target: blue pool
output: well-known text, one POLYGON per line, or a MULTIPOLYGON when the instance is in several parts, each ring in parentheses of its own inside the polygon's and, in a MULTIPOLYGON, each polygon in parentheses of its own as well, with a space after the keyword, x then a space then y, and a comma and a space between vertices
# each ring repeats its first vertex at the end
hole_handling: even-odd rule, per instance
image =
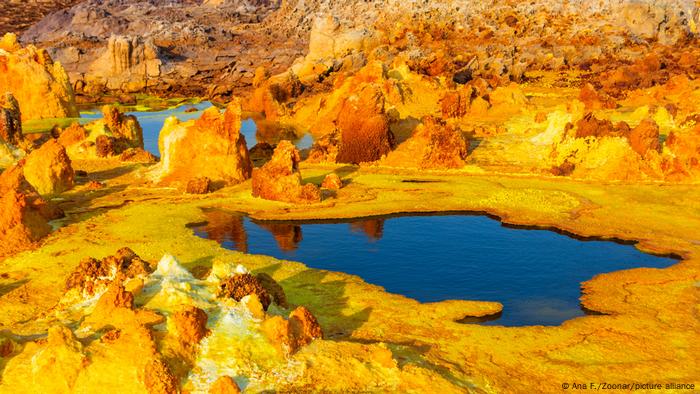
POLYGON ((208 223, 192 227, 198 236, 216 240, 226 248, 256 254, 270 255, 282 259, 300 261, 311 267, 354 274, 373 284, 383 286, 388 291, 426 302, 456 299, 498 301, 504 305, 503 315, 483 320, 483 324, 516 326, 525 325, 555 325, 584 313, 579 304, 580 284, 600 273, 639 267, 666 267, 676 263, 675 259, 645 254, 637 250, 634 246, 607 241, 583 241, 551 231, 517 229, 502 226, 498 221, 483 216, 447 215, 398 216, 336 222, 256 222, 243 215, 213 210, 205 212, 208 223))
MULTIPOLYGON (((199 118, 204 110, 212 106, 212 103, 207 101, 195 104, 188 104, 165 110, 160 111, 138 112, 127 112, 127 114, 136 116, 143 130, 144 142, 144 148, 155 155, 160 156, 158 144, 158 137, 166 119, 171 116, 175 116, 181 121, 185 121, 199 118), (196 108, 196 112, 191 110, 196 108)), ((241 132, 245 136, 248 148, 252 148, 258 141, 264 141, 272 144, 276 144, 279 136, 278 130, 273 130, 264 135, 264 130, 259 130, 254 120, 249 118, 242 121, 241 132)), ((313 142, 312 138, 307 134, 301 138, 293 137, 289 138, 301 149, 310 147, 313 142)), ((81 118, 83 122, 88 122, 96 119, 100 119, 103 116, 98 108, 92 111, 81 113, 81 118)))

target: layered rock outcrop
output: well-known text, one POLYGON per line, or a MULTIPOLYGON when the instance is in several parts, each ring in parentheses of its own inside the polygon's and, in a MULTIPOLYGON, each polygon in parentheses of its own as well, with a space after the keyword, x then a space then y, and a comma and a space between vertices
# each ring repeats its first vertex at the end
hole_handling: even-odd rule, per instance
MULTIPOLYGON (((158 48, 151 39, 144 40, 137 37, 119 36, 111 36, 107 42, 107 46, 102 55, 95 60, 90 66, 85 81, 88 85, 94 85, 103 86, 107 89, 123 92, 138 92, 155 83, 154 79, 160 76, 162 63, 158 48)), ((94 86, 90 86, 86 89, 98 89, 94 86)))
POLYGON ((27 156, 23 169, 27 181, 42 195, 51 195, 58 194, 71 189, 74 185, 74 180, 75 176, 71 161, 64 147, 56 139, 51 139, 27 156))
POLYGON ((294 203, 311 203, 321 201, 320 189, 314 184, 303 184, 299 165, 301 158, 298 150, 291 142, 283 140, 277 146, 271 160, 262 167, 253 170, 252 181, 252 196, 272 200, 294 203))
POLYGON ((0 240, 0 256, 8 255, 28 248, 50 233, 51 227, 48 222, 63 216, 63 212, 57 207, 41 198, 35 189, 26 180, 21 166, 12 166, 0 174, 0 240))
POLYGON ((385 158, 380 164, 396 167, 404 167, 426 169, 457 169, 463 167, 468 153, 468 144, 461 131, 434 117, 426 117, 413 133, 411 137, 400 145, 385 158))
POLYGON ((358 164, 364 162, 374 162, 391 151, 394 145, 394 136, 389 127, 389 119, 385 111, 385 101, 382 92, 376 87, 370 85, 361 90, 357 96, 350 97, 341 108, 337 123, 340 134, 340 147, 336 158, 336 162, 358 164))
POLYGON ((173 117, 167 119, 159 137, 159 144, 162 157, 158 168, 153 172, 157 180, 167 183, 176 182, 185 183, 197 177, 207 177, 215 184, 231 185, 239 183, 251 177, 251 164, 245 138, 241 133, 241 102, 237 99, 229 104, 223 114, 215 107, 206 110, 199 119, 182 123, 173 117))
POLYGON ((61 63, 54 62, 46 50, 37 48, 32 45, 23 48, 17 43, 15 35, 9 34, 4 37, 0 46, 0 88, 5 91, 1 93, 9 92, 15 97, 22 111, 22 120, 34 119, 75 117, 79 116, 75 103, 74 92, 67 75, 61 63))
POLYGON ((103 118, 84 125, 75 123, 66 128, 59 131, 58 142, 65 147, 69 155, 74 158, 100 158, 119 157, 120 161, 131 162, 154 162, 155 158, 149 153, 144 150, 143 133, 141 126, 135 116, 122 113, 117 107, 107 105, 102 108, 103 118))

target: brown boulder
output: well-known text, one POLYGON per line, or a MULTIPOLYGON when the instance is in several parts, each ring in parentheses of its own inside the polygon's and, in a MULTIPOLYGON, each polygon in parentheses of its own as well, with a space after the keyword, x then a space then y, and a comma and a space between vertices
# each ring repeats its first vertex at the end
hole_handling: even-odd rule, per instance
POLYGON ((4 97, 0 97, 0 140, 13 145, 18 145, 24 138, 22 130, 21 115, 19 104, 12 94, 8 92, 6 92, 4 97))
POLYGON ((168 118, 159 136, 160 151, 162 155, 160 166, 155 174, 162 182, 186 182, 195 177, 207 176, 212 182, 221 182, 227 184, 236 184, 250 178, 252 167, 244 135, 240 134, 241 122, 241 108, 239 99, 234 99, 223 114, 215 107, 206 110, 198 120, 180 123, 176 118, 168 118))
POLYGON ((206 177, 198 177, 190 180, 187 184, 186 192, 189 194, 206 194, 210 192, 212 187, 210 179, 206 177))
POLYGON ((271 298, 262 283, 254 276, 248 273, 244 273, 231 276, 221 282, 218 297, 228 297, 240 302, 244 297, 250 294, 255 294, 262 304, 264 310, 267 310, 271 302, 271 298))
POLYGON ((60 131, 60 134, 58 136, 58 142, 62 145, 67 148, 74 145, 78 144, 84 141, 88 136, 86 129, 78 123, 74 123, 66 128, 60 131))
POLYGON ((389 119, 384 109, 385 103, 384 95, 378 86, 371 84, 363 88, 358 94, 347 99, 344 103, 338 116, 337 123, 340 133, 340 146, 336 160, 337 162, 358 164, 364 162, 373 162, 380 159, 384 155, 391 151, 394 145, 394 136, 389 127, 389 119))
POLYGON ((193 306, 185 306, 175 312, 172 316, 179 340, 185 344, 193 345, 199 343, 203 338, 209 334, 209 330, 206 328, 208 317, 205 311, 193 306))
POLYGON ((655 121, 651 119, 645 119, 636 127, 630 131, 628 136, 629 142, 633 150, 643 157, 646 152, 651 150, 660 151, 661 147, 659 139, 659 129, 655 121))
POLYGON ((265 199, 295 203, 308 203, 319 202, 321 198, 319 188, 312 184, 302 185, 302 178, 298 167, 301 159, 298 149, 289 141, 283 140, 278 145, 274 152, 272 159, 262 167, 253 170, 252 183, 252 193, 254 197, 260 197, 265 199))
POLYGON ((307 308, 300 306, 290 313, 288 321, 280 316, 274 316, 264 321, 262 327, 263 332, 270 342, 274 344, 281 353, 286 354, 293 354, 302 347, 309 344, 315 339, 319 339, 323 337, 322 330, 316 319, 307 308))
POLYGON ((323 336, 322 330, 315 316, 304 306, 299 306, 289 314, 289 321, 291 325, 293 335, 295 336, 298 346, 303 346, 309 344, 312 340, 322 338, 323 336))
POLYGON ((117 107, 107 105, 102 108, 104 125, 114 138, 119 141, 127 147, 144 149, 143 136, 143 131, 135 116, 123 114, 117 107))
POLYGON ((337 190, 341 189, 343 184, 342 181, 338 175, 334 173, 331 173, 326 176, 323 181, 321 187, 326 189, 333 190, 337 190))
POLYGON ((119 276, 125 279, 148 274, 152 271, 150 265, 128 248, 121 248, 115 255, 99 260, 90 257, 83 260, 71 273, 66 280, 65 286, 66 290, 77 289, 81 294, 85 294, 89 296, 96 294, 114 281, 119 276))
POLYGON ((150 38, 145 40, 135 37, 111 35, 108 40, 106 50, 90 65, 89 72, 90 76, 105 84, 107 88, 129 92, 136 92, 146 87, 149 78, 159 77, 161 70, 162 62, 160 58, 159 49, 150 38))
POLYGON ((157 157, 142 148, 128 148, 119 155, 119 160, 123 162, 140 163, 154 163, 158 161, 157 157))
POLYGON ((39 148, 31 153, 27 158, 23 168, 26 179, 40 194, 45 195, 57 194, 70 189, 74 186, 74 172, 69 158, 64 147, 55 139, 51 139, 39 148))
POLYGON ((463 167, 468 153, 468 144, 460 130, 455 128, 441 120, 428 116, 423 119, 423 123, 417 127, 412 136, 386 157, 381 163, 389 166, 428 169, 457 169, 463 167))

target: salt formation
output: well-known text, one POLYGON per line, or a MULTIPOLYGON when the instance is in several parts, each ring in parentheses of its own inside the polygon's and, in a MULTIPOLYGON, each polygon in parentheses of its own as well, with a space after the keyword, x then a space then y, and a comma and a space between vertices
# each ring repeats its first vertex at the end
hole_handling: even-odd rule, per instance
POLYGON ((301 160, 299 152, 294 145, 286 140, 282 140, 275 149, 272 159, 262 167, 253 170, 252 191, 253 196, 273 200, 295 203, 310 203, 320 201, 321 197, 320 192, 317 186, 309 183, 302 185, 302 179, 299 164, 301 160))
POLYGON ((95 158, 108 158, 117 157, 122 161, 154 162, 155 158, 144 150, 143 131, 135 116, 131 115, 126 115, 114 106, 107 105, 102 108, 103 118, 84 125, 75 123, 64 129, 58 131, 58 142, 65 147, 70 157, 74 159, 95 158))
POLYGON ((28 248, 50 233, 51 227, 48 222, 63 216, 63 212, 57 207, 43 199, 36 190, 26 179, 21 166, 13 166, 3 171, 0 175, 0 240, 0 256, 8 255, 28 248))
POLYGON ((464 166, 468 151, 468 144, 460 130, 432 117, 425 117, 409 139, 400 145, 383 160, 381 164, 390 166, 426 169, 458 169, 464 166))
POLYGON ((154 269, 127 247, 113 255, 100 260, 89 258, 83 261, 66 280, 66 291, 55 313, 63 322, 81 321, 78 330, 72 330, 63 325, 56 325, 50 329, 48 342, 29 343, 21 353, 9 361, 6 369, 12 376, 5 384, 21 391, 49 391, 60 388, 76 391, 87 391, 115 389, 121 392, 140 391, 170 393, 181 389, 193 392, 205 392, 225 386, 232 390, 240 386, 250 390, 271 389, 278 380, 290 379, 302 372, 302 365, 290 358, 291 354, 322 336, 321 329, 313 315, 305 307, 297 307, 285 320, 286 307, 278 304, 280 288, 269 276, 255 276, 236 263, 216 261, 207 279, 197 279, 172 256, 165 255, 154 269), (83 344, 80 339, 93 335, 99 336, 98 340, 83 344), (40 368, 27 368, 29 359, 38 360, 40 368), (266 287, 277 296, 267 296, 266 287), (38 376, 53 376, 49 382, 38 376), (110 374, 102 374, 106 367, 110 369, 110 374), (265 309, 259 300, 267 300, 265 309), (29 379, 14 379, 22 375, 29 379))
POLYGON ((108 89, 126 92, 138 92, 152 84, 152 80, 160 76, 162 63, 158 48, 151 39, 144 40, 137 37, 119 36, 111 36, 107 41, 107 45, 102 55, 90 65, 88 73, 90 77, 85 80, 88 89, 96 89, 103 86, 108 89))
POLYGON ((0 41, 0 86, 3 90, 2 94, 9 92, 15 97, 22 111, 22 120, 49 118, 78 117, 78 113, 75 103, 74 93, 66 73, 61 64, 53 61, 46 50, 37 48, 32 45, 22 48, 17 42, 16 37, 9 32, 0 41))
POLYGON ((235 99, 227 107, 223 115, 215 106, 206 110, 199 119, 180 123, 175 117, 167 118, 159 137, 159 143, 162 161, 152 175, 158 180, 165 183, 186 183, 195 178, 207 176, 213 184, 226 185, 236 184, 250 178, 252 169, 245 138, 241 133, 241 108, 239 99, 235 99))
POLYGON ((41 195, 54 195, 71 189, 74 185, 74 180, 75 176, 71 161, 65 149, 60 143, 53 139, 51 139, 27 156, 23 169, 27 180, 41 195))

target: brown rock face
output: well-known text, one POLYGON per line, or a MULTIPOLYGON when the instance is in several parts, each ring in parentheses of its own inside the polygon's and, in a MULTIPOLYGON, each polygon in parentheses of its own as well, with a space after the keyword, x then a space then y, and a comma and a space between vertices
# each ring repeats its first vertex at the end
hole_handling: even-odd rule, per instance
POLYGON ((372 162, 378 160, 384 155, 391 151, 394 145, 394 136, 389 128, 389 120, 384 110, 384 97, 380 89, 373 85, 368 85, 360 91, 358 95, 349 98, 343 105, 337 120, 337 124, 341 134, 341 142, 336 162, 357 164, 363 162, 372 162))
POLYGON ((672 181, 683 181, 696 179, 700 178, 700 126, 697 126, 691 130, 671 132, 665 142, 665 147, 672 153, 672 157, 666 157, 662 163, 662 167, 666 178, 672 181))
POLYGON ((442 114, 444 118, 457 118, 465 116, 469 110, 472 99, 475 94, 475 92, 471 86, 467 85, 459 88, 454 91, 448 91, 443 97, 440 103, 442 114))
POLYGON ((308 162, 313 163, 329 162, 333 163, 336 162, 340 145, 340 135, 336 130, 335 132, 331 132, 323 136, 315 141, 310 150, 307 160, 308 162))
POLYGON ((209 394, 238 394, 241 392, 240 389, 236 383, 231 377, 227 376, 221 376, 213 383, 209 390, 209 394))
POLYGON ((12 94, 8 92, 6 92, 4 97, 0 97, 0 141, 4 141, 13 145, 18 145, 24 138, 22 131, 21 114, 19 104, 12 94))
POLYGON ((208 194, 211 190, 211 181, 206 177, 199 177, 191 180, 187 183, 187 187, 186 192, 190 194, 208 194))
POLYGON ((592 113, 588 113, 576 123, 577 128, 575 138, 598 137, 598 138, 607 136, 616 137, 626 137, 629 132, 629 126, 624 122, 620 122, 615 126, 610 120, 600 120, 594 117, 592 113))
POLYGON ((3 50, 0 54, 0 85, 1 93, 10 92, 16 99, 22 110, 22 120, 49 118, 78 117, 73 90, 65 71, 59 63, 54 63, 46 50, 38 49, 32 45, 22 48, 16 41, 15 35, 6 35, 3 39, 3 50))
POLYGON ((118 276, 125 278, 133 278, 139 275, 145 275, 151 272, 152 270, 148 263, 143 260, 129 248, 121 248, 114 256, 110 256, 100 260, 92 258, 87 258, 80 262, 80 263, 66 279, 66 291, 76 287, 82 293, 89 295, 93 295, 111 283, 118 276))
POLYGON ((41 198, 36 191, 25 179, 22 168, 18 166, 14 166, 5 170, 0 176, 0 240, 0 256, 8 255, 26 249, 50 233, 51 227, 47 221, 63 216, 62 211, 41 198))
POLYGON ((242 298, 250 294, 255 294, 263 305, 264 310, 267 310, 271 302, 271 298, 262 284, 258 279, 249 273, 245 273, 232 276, 221 282, 218 297, 230 297, 237 301, 241 301, 242 298))
POLYGON ((95 143, 95 148, 97 157, 103 158, 112 156, 116 153, 115 150, 115 139, 106 135, 101 135, 96 138, 95 143))
POLYGON ((288 321, 279 316, 272 317, 264 321, 262 327, 262 331, 266 336, 278 349, 282 354, 293 354, 302 347, 309 344, 315 339, 323 338, 322 330, 316 319, 307 308, 300 306, 290 313, 288 321))
MULTIPOLYGON (((128 147, 144 149, 143 138, 143 134, 142 129, 135 116, 131 115, 125 115, 116 107, 107 105, 102 108, 103 117, 105 126, 115 139, 128 147)), ((121 152, 123 148, 118 151, 121 152)))
POLYGON ((179 392, 179 387, 178 380, 174 374, 170 370, 164 361, 159 358, 155 358, 146 363, 144 374, 144 382, 149 394, 171 394, 179 392))
POLYGON ((289 141, 283 140, 278 145, 271 160, 262 167, 254 169, 253 173, 252 182, 253 196, 271 200, 281 201, 293 203, 308 203, 319 202, 321 198, 320 191, 317 186, 310 184, 302 185, 302 178, 298 166, 301 159, 298 149, 289 141))
POLYGON ((101 56, 91 64, 89 69, 90 77, 88 83, 103 85, 108 89, 124 92, 137 92, 148 86, 149 78, 155 78, 160 76, 161 61, 158 48, 151 39, 143 40, 137 37, 119 36, 111 36, 107 41, 107 46, 101 56))
POLYGON ((219 182, 227 184, 236 184, 250 178, 252 167, 244 135, 240 134, 241 120, 241 108, 239 99, 234 99, 222 115, 217 108, 212 107, 203 113, 199 120, 180 123, 174 118, 168 119, 159 137, 160 150, 162 158, 157 175, 163 182, 186 182, 196 177, 206 176, 213 182, 219 182))
POLYGON ((199 343, 203 338, 209 334, 209 330, 206 328, 208 317, 205 311, 193 306, 185 306, 173 314, 174 322, 180 342, 192 345, 199 343))
POLYGON ((74 184, 74 172, 69 158, 64 147, 58 141, 51 139, 39 148, 31 153, 26 159, 24 167, 24 173, 27 180, 40 194, 45 195, 57 194, 63 192, 72 188, 74 184))
POLYGON ((659 139, 659 129, 655 121, 649 119, 645 119, 636 127, 629 132, 628 139, 633 150, 642 156, 644 156, 647 151, 651 150, 660 151, 661 149, 661 145, 659 139))
POLYGON ((77 123, 73 123, 73 124, 61 131, 58 137, 58 142, 66 148, 70 146, 75 145, 84 141, 88 137, 87 132, 84 127, 77 123))
POLYGON ((343 187, 342 186, 342 181, 338 175, 334 173, 331 173, 326 176, 323 181, 321 186, 326 189, 333 190, 338 190, 343 187))
POLYGON ((109 284, 106 292, 101 295, 90 318, 96 321, 108 321, 111 315, 119 308, 134 309, 134 295, 125 289, 118 279, 109 284))
POLYGON ((289 320, 292 330, 292 332, 296 340, 299 347, 309 344, 314 339, 322 338, 323 336, 322 330, 315 316, 304 306, 299 306, 289 314, 289 320))
POLYGON ((587 110, 593 110, 606 108, 607 109, 613 109, 617 106, 614 100, 610 98, 602 92, 598 92, 589 82, 581 90, 579 96, 579 100, 583 102, 587 110))
POLYGON ((423 123, 417 127, 412 136, 384 159, 382 164, 398 167, 409 167, 425 169, 455 169, 464 167, 468 151, 468 144, 460 130, 456 129, 442 121, 429 116, 423 119, 423 123))

